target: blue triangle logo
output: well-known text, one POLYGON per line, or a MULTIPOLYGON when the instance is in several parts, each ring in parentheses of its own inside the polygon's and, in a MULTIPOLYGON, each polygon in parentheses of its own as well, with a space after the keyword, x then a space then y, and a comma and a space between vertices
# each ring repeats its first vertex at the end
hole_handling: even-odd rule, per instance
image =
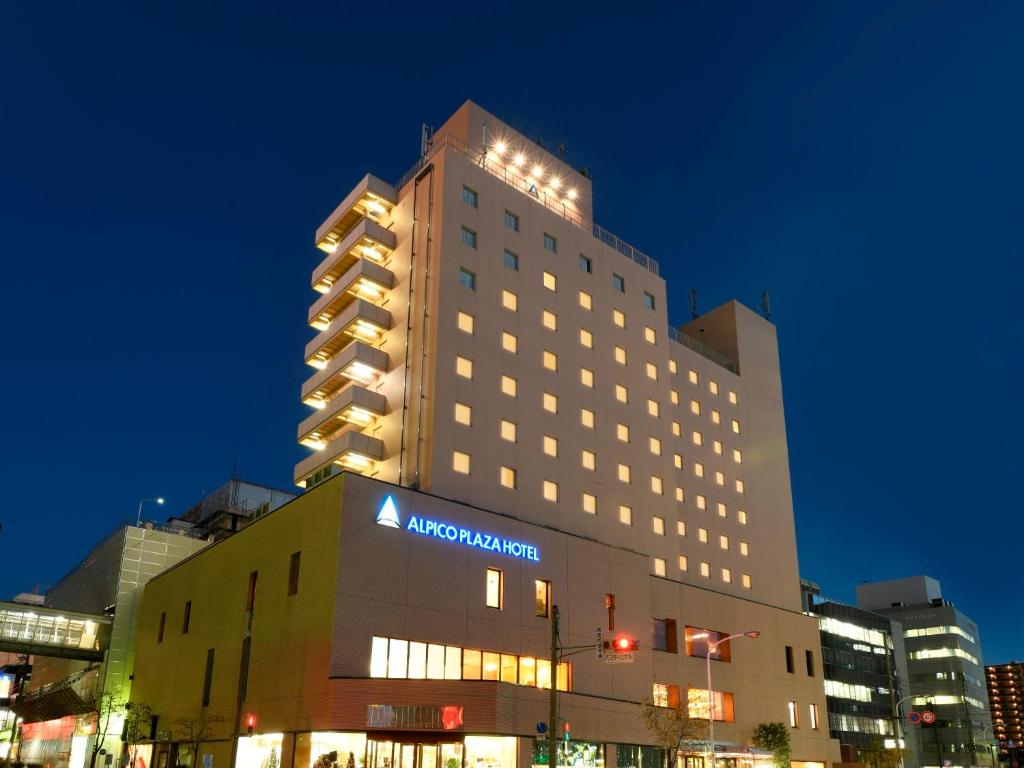
POLYGON ((389 495, 385 500, 378 513, 376 519, 376 523, 387 527, 400 528, 400 523, 395 503, 392 496, 389 495))

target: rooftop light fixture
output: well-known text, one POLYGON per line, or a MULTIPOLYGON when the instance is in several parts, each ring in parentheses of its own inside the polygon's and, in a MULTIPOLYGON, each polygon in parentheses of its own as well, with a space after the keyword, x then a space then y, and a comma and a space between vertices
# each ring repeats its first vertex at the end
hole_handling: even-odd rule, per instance
POLYGON ((525 156, 520 152, 515 154, 513 160, 513 164, 517 167, 522 167, 526 162, 525 156))
POLYGON ((507 149, 507 145, 502 141, 498 141, 494 146, 494 150, 500 155, 504 155, 507 149))
POLYGON ((561 179, 557 177, 553 177, 550 182, 550 187, 556 191, 561 185, 561 179))
POLYGON ((535 164, 532 169, 531 174, 533 176, 539 178, 543 175, 544 170, 542 166, 538 164, 535 164))
POLYGON ((567 195, 568 199, 573 200, 577 199, 578 195, 577 189, 573 188, 568 191, 567 195))

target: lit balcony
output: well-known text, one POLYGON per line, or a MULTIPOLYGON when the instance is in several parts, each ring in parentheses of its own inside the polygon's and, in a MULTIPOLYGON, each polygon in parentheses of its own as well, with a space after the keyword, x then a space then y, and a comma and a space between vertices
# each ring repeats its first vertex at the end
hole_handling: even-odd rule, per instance
POLYGON ((387 219, 397 200, 397 193, 391 185, 373 176, 368 174, 357 185, 316 231, 316 246, 328 253, 334 253, 339 244, 362 217, 367 217, 379 223, 387 219))
POLYGON ((329 255, 313 271, 311 277, 311 287, 321 293, 327 293, 335 283, 354 262, 366 260, 376 263, 383 263, 396 246, 397 241, 394 232, 383 227, 370 219, 364 218, 350 231, 329 255))
POLYGON ((349 268, 332 287, 311 306, 308 315, 309 324, 318 330, 324 330, 328 328, 333 318, 354 300, 360 298, 377 304, 394 283, 394 275, 390 270, 365 260, 359 260, 349 268))
POLYGON ((301 422, 298 428, 298 441, 302 444, 318 450, 338 432, 349 424, 353 424, 358 428, 364 428, 376 418, 384 415, 386 407, 386 400, 384 396, 353 383, 351 383, 301 422))
POLYGON ((354 339, 368 343, 376 343, 380 338, 393 324, 390 312, 362 299, 355 299, 322 331, 305 346, 305 361, 313 367, 324 368, 330 359, 354 339))
POLYGON ((332 463, 355 472, 365 473, 373 469, 376 461, 382 460, 384 453, 384 446, 382 440, 354 431, 342 432, 338 438, 326 444, 323 449, 311 455, 296 465, 293 476, 295 483, 305 488, 305 479, 320 469, 332 463))
POLYGON ((330 360, 326 367, 318 371, 303 384, 301 396, 303 402, 312 407, 319 408, 339 390, 351 381, 365 385, 388 370, 388 357, 386 353, 359 341, 353 341, 330 360))

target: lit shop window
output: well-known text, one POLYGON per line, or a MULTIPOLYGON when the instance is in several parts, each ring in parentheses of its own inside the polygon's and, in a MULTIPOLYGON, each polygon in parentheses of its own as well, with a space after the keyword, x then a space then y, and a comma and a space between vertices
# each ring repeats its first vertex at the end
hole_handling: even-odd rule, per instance
POLYGON ((507 290, 502 290, 502 306, 507 309, 513 312, 516 312, 518 308, 518 299, 517 294, 507 290))
POLYGON ((738 397, 735 391, 730 390, 728 394, 728 399, 731 405, 736 405, 738 402, 738 397))
POLYGON ((585 513, 592 514, 596 514, 597 510, 596 507, 596 498, 594 495, 587 493, 582 493, 582 509, 585 513))
POLYGON ((580 377, 580 381, 583 386, 589 388, 594 388, 594 373, 592 370, 585 368, 581 368, 580 377))
POLYGON ((614 308, 612 315, 613 319, 613 323, 618 327, 625 328, 625 316, 623 312, 614 308))
POLYGON ((459 277, 461 286, 469 290, 474 291, 476 290, 476 274, 464 268, 460 268, 460 273, 459 277))
POLYGON ((461 238, 462 242, 473 249, 477 249, 477 233, 474 231, 466 227, 462 227, 461 232, 461 238))
POLYGON ((619 346, 614 346, 614 356, 615 362, 621 365, 627 365, 627 354, 625 349, 619 346))
POLYGON ((656 333, 654 329, 649 327, 645 327, 644 332, 644 337, 645 341, 652 344, 656 344, 656 333))
POLYGON ((697 372, 691 369, 688 373, 688 376, 690 383, 695 385, 699 384, 699 376, 697 372))
POLYGON ((733 722, 733 694, 725 692, 713 691, 709 702, 708 689, 689 688, 687 692, 687 707, 689 717, 706 720, 708 717, 709 703, 712 710, 714 721, 733 722))
POLYGON ((684 555, 680 555, 678 559, 679 571, 688 571, 688 558, 684 555))
POLYGON ((462 474, 470 474, 470 454, 458 451, 453 451, 452 469, 456 472, 462 474))
POLYGON ((622 482, 627 483, 631 483, 631 471, 629 466, 624 464, 619 464, 617 473, 618 479, 622 482))
POLYGON ((579 291, 578 302, 580 307, 586 310, 592 310, 592 298, 590 294, 585 291, 579 291))
POLYGON ((620 523, 627 525, 632 525, 632 508, 625 505, 619 505, 619 517, 620 523))
POLYGON ((547 289, 552 291, 556 291, 557 287, 557 280, 556 276, 546 271, 543 274, 543 286, 547 289))
POLYGON ((457 402, 454 405, 454 418, 457 423, 468 426, 471 426, 472 420, 472 408, 470 406, 457 402))
POLYGON ((473 375, 473 364, 471 360, 457 355, 456 360, 456 374, 461 377, 469 379, 472 379, 473 375))
POLYGON ((543 452, 547 455, 553 457, 558 457, 558 442, 557 438, 545 435, 543 438, 543 452))
POLYGON ((664 519, 660 517, 654 516, 652 519, 652 530, 655 535, 665 535, 665 523, 664 519))
POLYGON ((517 471, 513 468, 502 466, 500 469, 500 484, 504 487, 514 489, 517 487, 517 471))
POLYGON ((628 443, 630 438, 629 428, 627 425, 619 423, 617 425, 616 432, 617 440, 628 443))
POLYGON ((652 492, 658 495, 663 495, 663 478, 656 476, 651 476, 650 483, 652 492))
POLYGON ((648 361, 645 366, 645 371, 648 378, 654 380, 658 380, 658 373, 656 365, 648 361))
POLYGON ((500 569, 492 568, 487 568, 486 573, 486 606, 490 608, 501 609, 503 600, 503 573, 500 569))
POLYGON ((549 393, 543 393, 543 397, 542 401, 544 410, 551 413, 558 413, 558 398, 556 395, 549 393))
POLYGON ((593 337, 590 331, 581 328, 579 332, 579 340, 582 347, 589 348, 593 348, 593 337))
POLYGON ((652 691, 652 702, 654 706, 663 707, 673 707, 678 706, 679 700, 679 687, 675 685, 654 683, 652 691))
POLYGON ((543 483, 543 496, 546 501, 554 502, 558 502, 558 485, 556 482, 545 480, 543 483))
POLYGON ((500 435, 502 439, 511 442, 517 442, 517 425, 513 422, 505 420, 500 420, 500 435))
POLYGON ((548 370, 557 371, 557 354, 544 349, 542 357, 543 367, 548 370))
POLYGON ((628 403, 628 391, 626 387, 617 383, 615 386, 615 394, 616 398, 619 402, 628 403))
POLYGON ((655 557, 653 563, 653 569, 654 575, 664 577, 666 574, 666 564, 664 558, 655 557))
MULTIPOLYGON (((430 680, 488 680, 548 689, 551 685, 550 662, 546 659, 470 649, 455 646, 416 642, 373 636, 371 648, 370 677, 376 678, 409 679, 411 670, 417 675, 423 670, 422 678, 430 680)), ((566 691, 571 690, 572 665, 566 661, 558 665, 557 688, 566 691)), ((466 736, 467 748, 470 737, 466 736)))
POLYGON ((517 338, 515 335, 508 332, 502 332, 501 341, 503 350, 513 354, 517 353, 517 338))
POLYGON ((547 310, 542 310, 542 324, 547 330, 557 331, 557 316, 553 313, 547 310))
POLYGON ((501 390, 503 394, 512 397, 517 397, 517 381, 515 378, 505 375, 501 375, 501 390))
POLYGON ((719 393, 719 387, 716 381, 712 380, 708 380, 708 386, 709 392, 713 395, 717 396, 719 393))
POLYGON ((581 425, 587 428, 593 429, 595 425, 595 414, 592 410, 585 408, 581 408, 581 425))
POLYGON ((661 442, 658 438, 650 437, 649 440, 649 449, 651 453, 657 455, 661 455, 662 450, 661 446, 661 442))
POLYGON ((474 331, 474 317, 467 313, 460 311, 457 314, 457 326, 459 330, 472 335, 474 331))
POLYGON ((586 450, 581 450, 581 465, 585 470, 596 471, 596 456, 592 451, 586 450))

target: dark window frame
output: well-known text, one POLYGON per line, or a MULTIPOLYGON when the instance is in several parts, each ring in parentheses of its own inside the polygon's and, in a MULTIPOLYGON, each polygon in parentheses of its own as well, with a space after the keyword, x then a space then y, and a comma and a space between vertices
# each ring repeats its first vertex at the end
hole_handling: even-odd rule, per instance
POLYGON ((190 600, 185 602, 182 627, 182 634, 188 634, 189 630, 191 613, 192 601, 190 600))
POLYGON ((288 587, 287 596, 293 596, 298 593, 301 564, 301 550, 291 554, 289 564, 289 570, 288 587))

